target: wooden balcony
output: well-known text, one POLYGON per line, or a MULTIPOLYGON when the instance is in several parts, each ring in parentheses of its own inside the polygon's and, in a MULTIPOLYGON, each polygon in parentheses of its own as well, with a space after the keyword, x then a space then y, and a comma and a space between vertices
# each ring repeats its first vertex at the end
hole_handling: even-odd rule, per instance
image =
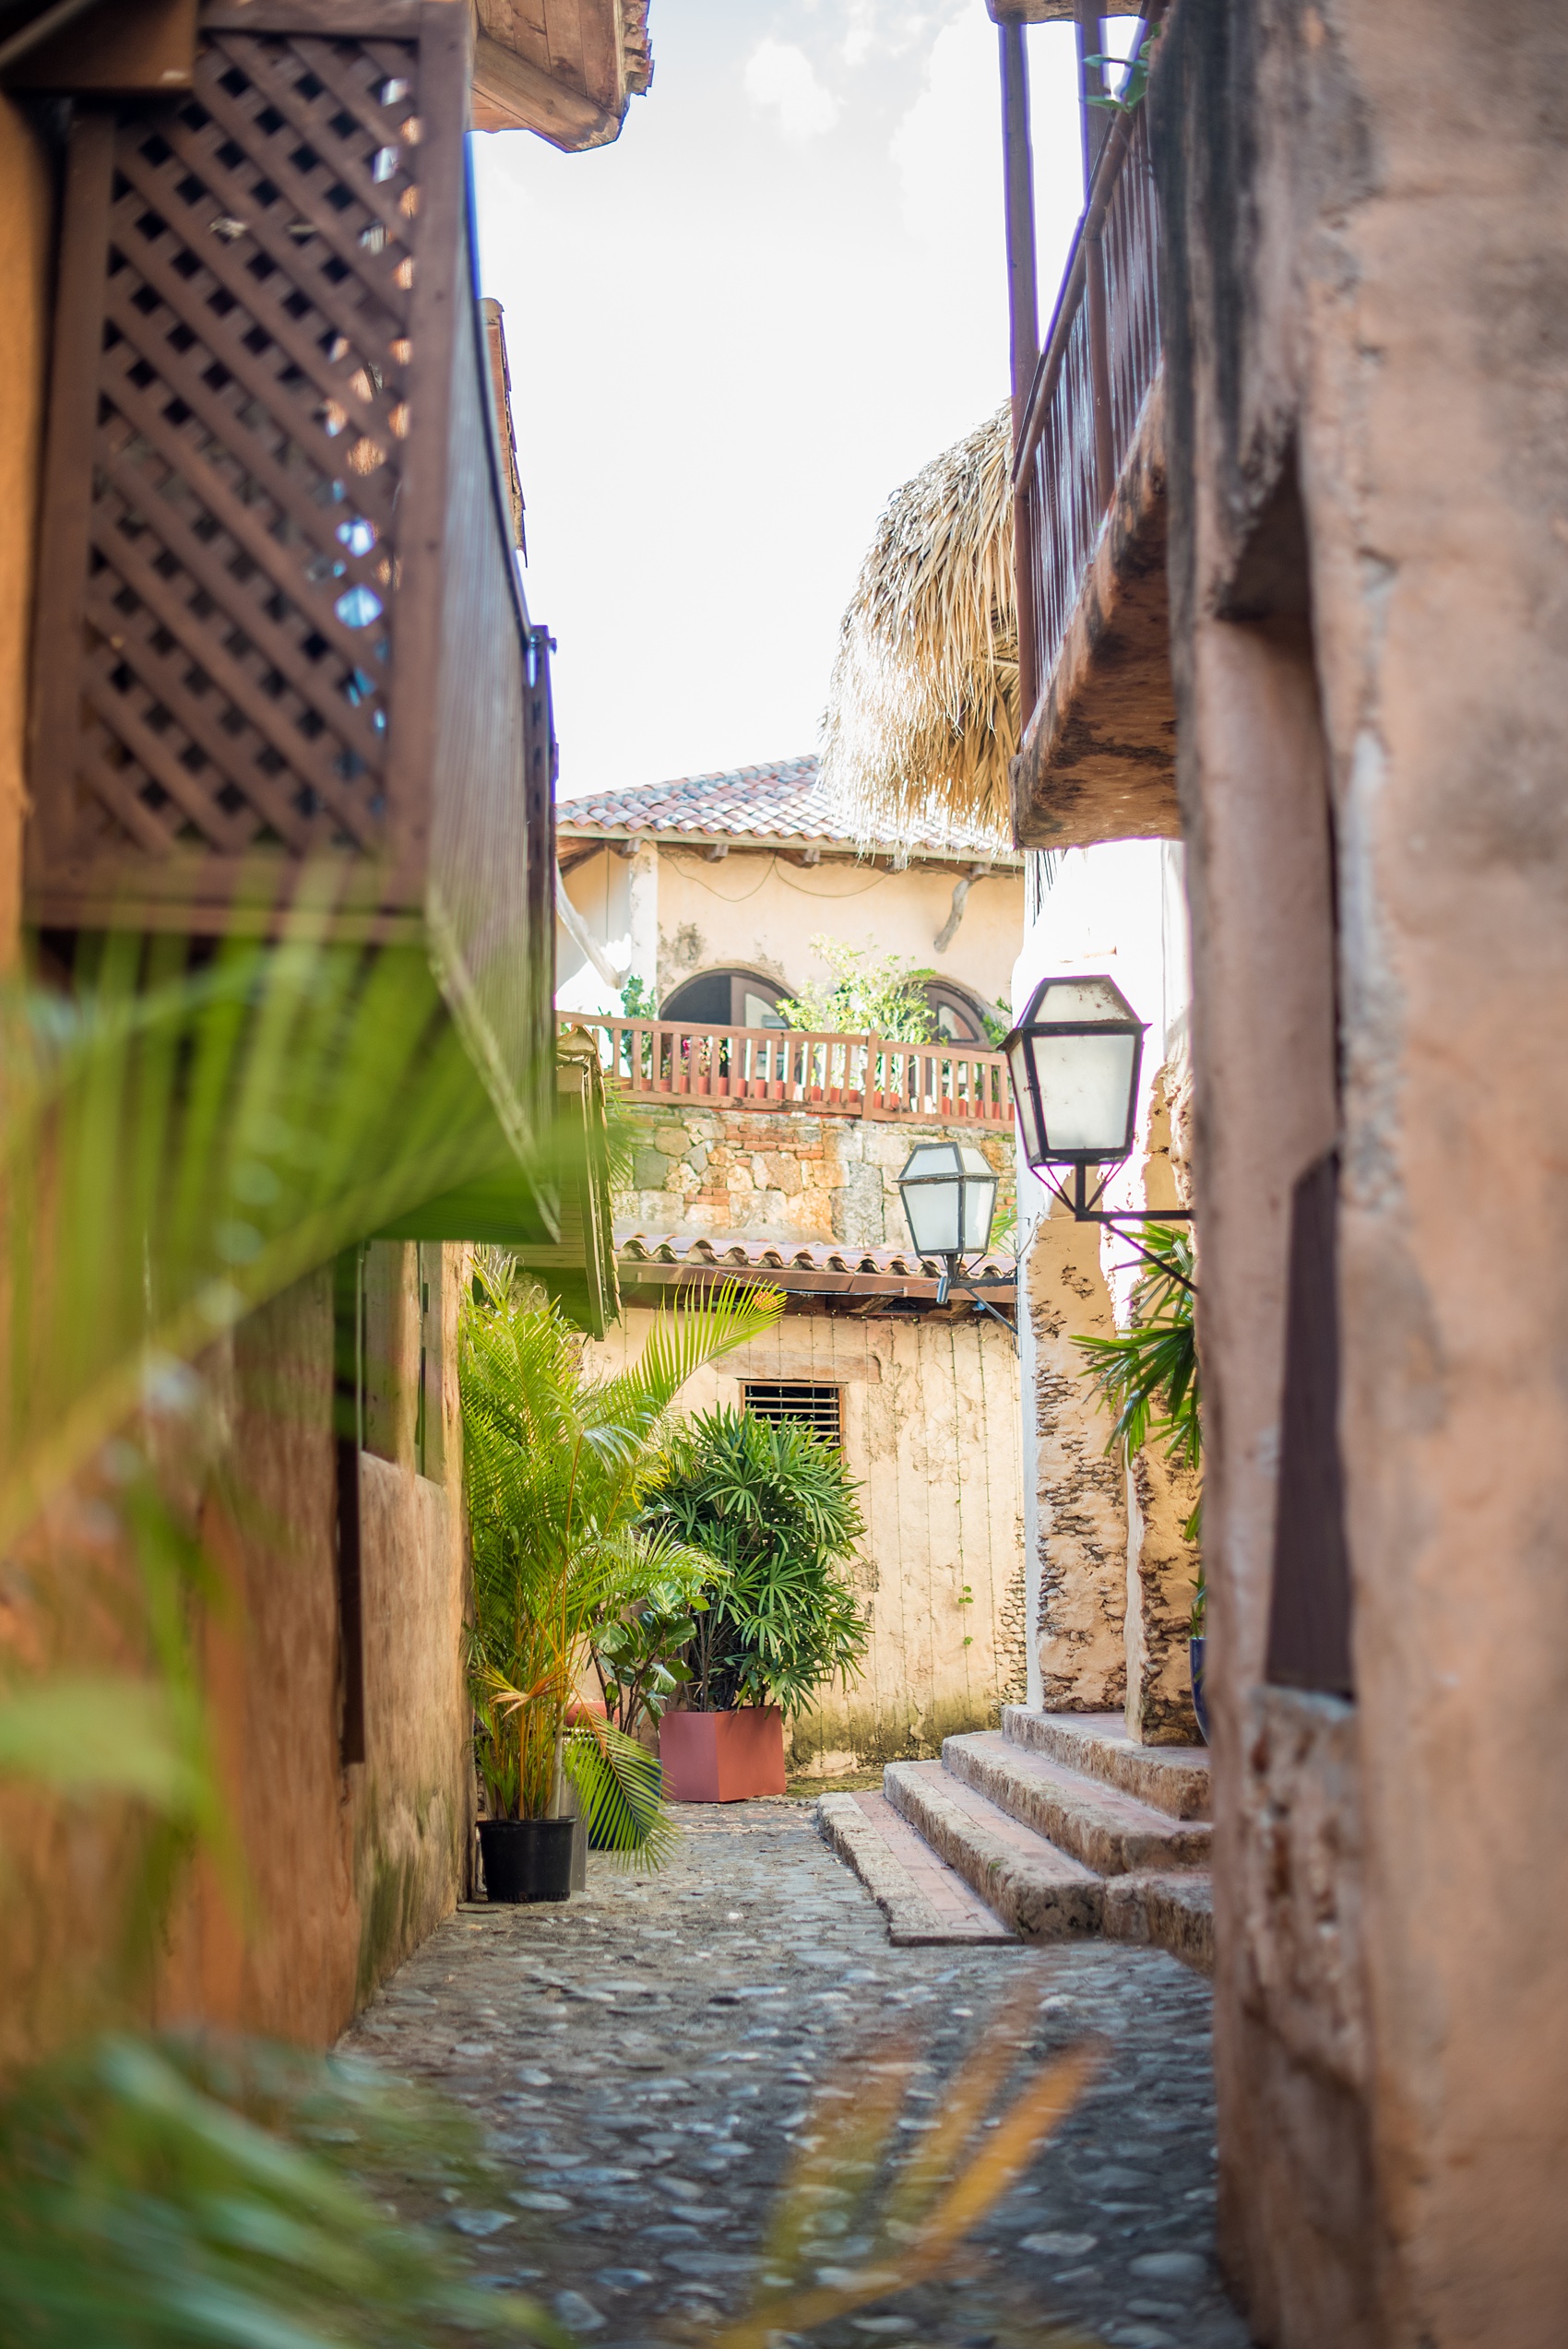
POLYGON ((952 1122, 995 1130, 1012 1125, 1013 1106, 1004 1055, 945 1040, 918 1045, 865 1035, 845 1035, 576 1015, 566 1026, 596 1036, 605 1078, 631 1099, 664 1100, 897 1122, 952 1122))
POLYGON ((429 955, 509 1139, 519 1145, 553 1111, 552 748, 547 643, 521 597, 472 265, 463 147, 470 103, 470 10, 421 0, 203 0, 192 87, 171 95, 77 104, 66 166, 42 534, 25 881, 27 918, 44 930, 129 924, 199 934, 273 922, 308 872, 344 938, 408 943, 429 955))
POLYGON ((1020 845, 1042 848, 1134 836, 1179 836, 1165 558, 1166 512, 1158 210, 1144 106, 1117 116, 1101 149, 1023 420, 1014 470, 1024 739, 1012 772, 1014 827, 1020 845))

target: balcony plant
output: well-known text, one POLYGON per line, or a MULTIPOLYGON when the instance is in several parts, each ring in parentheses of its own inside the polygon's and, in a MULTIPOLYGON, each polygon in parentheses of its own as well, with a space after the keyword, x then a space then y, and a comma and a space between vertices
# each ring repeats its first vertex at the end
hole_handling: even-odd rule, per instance
POLYGON ((571 1821, 563 1808, 567 1779, 575 1785, 594 1843, 646 1865, 664 1857, 672 1837, 654 1758, 614 1720, 583 1704, 578 1694, 598 1639, 647 1606, 655 1592, 690 1601, 711 1576, 711 1563, 672 1520, 647 1520, 644 1503, 667 1466, 674 1395, 697 1369, 771 1328, 782 1303, 776 1291, 727 1283, 707 1305, 661 1314, 635 1368, 596 1375, 584 1365, 584 1342, 554 1306, 531 1303, 504 1259, 482 1260, 463 1326, 461 1390, 474 1575, 469 1670, 477 1722, 477 1758, 491 1816, 480 1828, 491 1897, 561 1899, 569 1892, 571 1821))
MULTIPOLYGON (((1150 1441, 1163 1442, 1167 1462, 1179 1471, 1199 1475, 1202 1464, 1201 1386, 1195 1328, 1195 1251, 1192 1229, 1152 1222, 1143 1225, 1137 1243, 1146 1268, 1134 1288, 1130 1325, 1110 1336, 1079 1337, 1074 1341, 1090 1358, 1084 1371, 1115 1416, 1107 1449, 1124 1444, 1129 1454, 1150 1441)), ((1200 1558, 1189 1623, 1189 1655, 1194 1714, 1206 1743, 1207 1721, 1203 1676, 1206 1649, 1206 1584, 1200 1558)), ((1203 1505, 1201 1489, 1182 1532, 1188 1541, 1200 1540, 1203 1505)))
POLYGON ((784 1789, 782 1723, 837 1675, 847 1682, 863 1655, 872 1627, 841 1571, 865 1532, 853 1481, 839 1453, 798 1422, 772 1422, 730 1408, 694 1417, 679 1436, 650 1515, 653 1522, 709 1558, 714 1569, 684 1660, 689 1671, 684 1708, 665 1713, 659 1736, 668 1792, 678 1799, 723 1800, 784 1789))

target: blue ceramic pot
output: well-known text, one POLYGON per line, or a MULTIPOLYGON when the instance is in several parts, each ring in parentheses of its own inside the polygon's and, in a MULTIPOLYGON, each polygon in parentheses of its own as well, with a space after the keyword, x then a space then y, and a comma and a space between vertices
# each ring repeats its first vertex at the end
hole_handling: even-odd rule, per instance
POLYGON ((1200 1635, 1189 1638, 1190 1672, 1194 1707, 1200 1733, 1206 1745, 1209 1742, 1209 1727, 1204 1683, 1206 1636, 1200 1635))

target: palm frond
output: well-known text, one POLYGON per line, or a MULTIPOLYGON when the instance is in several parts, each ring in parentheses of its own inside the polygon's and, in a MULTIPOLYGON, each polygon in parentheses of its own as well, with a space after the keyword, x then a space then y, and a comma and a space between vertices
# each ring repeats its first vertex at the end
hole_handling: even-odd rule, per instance
POLYGON ((581 1798, 595 1847, 612 1853, 622 1865, 657 1868, 671 1857, 681 1838, 662 1802, 662 1774, 658 1758, 611 1723, 589 1716, 575 1726, 564 1750, 564 1765, 581 1798))

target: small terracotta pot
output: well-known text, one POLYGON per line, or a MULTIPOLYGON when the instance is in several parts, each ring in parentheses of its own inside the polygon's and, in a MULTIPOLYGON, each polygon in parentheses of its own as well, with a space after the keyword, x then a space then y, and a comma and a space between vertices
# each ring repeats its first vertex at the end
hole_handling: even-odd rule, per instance
POLYGON ((679 1803, 727 1802, 786 1793, 782 1714, 778 1707, 766 1706, 712 1713, 666 1712, 659 1725, 659 1751, 665 1798, 679 1803))

